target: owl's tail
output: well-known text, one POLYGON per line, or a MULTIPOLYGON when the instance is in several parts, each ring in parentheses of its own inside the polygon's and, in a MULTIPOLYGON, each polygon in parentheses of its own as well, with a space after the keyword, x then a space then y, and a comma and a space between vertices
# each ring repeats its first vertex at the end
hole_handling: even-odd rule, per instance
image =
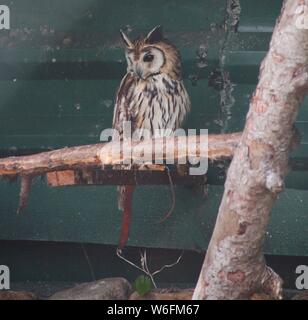
POLYGON ((118 247, 121 251, 124 248, 128 239, 131 220, 132 210, 133 194, 135 187, 136 186, 119 186, 118 189, 119 194, 118 195, 118 206, 120 210, 122 210, 123 214, 122 219, 122 223, 119 240, 118 247))

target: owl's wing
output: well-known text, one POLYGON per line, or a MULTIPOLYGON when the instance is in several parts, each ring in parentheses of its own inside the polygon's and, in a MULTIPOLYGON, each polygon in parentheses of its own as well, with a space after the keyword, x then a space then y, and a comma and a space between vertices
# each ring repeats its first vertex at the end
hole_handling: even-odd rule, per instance
POLYGON ((134 126, 134 116, 132 113, 131 105, 131 101, 133 94, 135 86, 135 79, 131 74, 127 73, 122 80, 119 88, 117 93, 114 111, 113 120, 113 129, 116 129, 119 133, 121 138, 123 133, 123 121, 131 121, 132 131, 134 126))

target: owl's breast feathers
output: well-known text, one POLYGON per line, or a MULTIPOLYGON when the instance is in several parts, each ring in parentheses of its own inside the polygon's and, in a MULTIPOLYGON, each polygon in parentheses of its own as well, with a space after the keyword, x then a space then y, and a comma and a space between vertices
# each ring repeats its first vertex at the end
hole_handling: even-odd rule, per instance
POLYGON ((167 74, 159 74, 144 80, 134 77, 131 73, 127 73, 123 79, 117 94, 115 110, 114 114, 113 127, 118 130, 121 136, 123 121, 131 121, 132 131, 139 129, 148 129, 152 137, 155 133, 155 129, 170 129, 173 131, 181 126, 190 108, 190 101, 182 80, 177 80, 171 79, 167 74))

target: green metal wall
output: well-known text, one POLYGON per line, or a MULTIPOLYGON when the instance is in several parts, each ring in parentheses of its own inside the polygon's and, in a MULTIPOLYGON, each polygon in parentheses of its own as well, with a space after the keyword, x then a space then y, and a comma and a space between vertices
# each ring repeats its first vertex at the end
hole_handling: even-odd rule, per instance
MULTIPOLYGON (((125 62, 118 32, 119 28, 131 30, 133 35, 148 31, 155 25, 162 24, 168 38, 178 46, 182 54, 185 82, 192 101, 192 111, 186 124, 187 128, 208 128, 211 133, 239 131, 243 128, 251 94, 256 86, 260 62, 266 53, 276 17, 280 12, 281 0, 260 1, 240 0, 240 10, 236 5, 239 1, 215 0, 158 0, 149 2, 140 0, 17 0, 1 2, 11 8, 11 31, 0 30, 0 156, 30 153, 67 146, 99 142, 100 131, 111 126, 115 91, 125 71, 125 62)), ((82 187, 49 189, 43 180, 37 180, 33 187, 29 206, 21 215, 16 214, 19 186, 5 181, 0 181, 0 239, 60 241, 111 244, 117 243, 121 217, 116 204, 116 192, 114 187, 82 187)), ((170 219, 161 224, 157 223, 169 209, 171 202, 169 186, 145 187, 137 189, 134 201, 134 218, 128 245, 158 248, 205 249, 210 238, 222 193, 226 163, 217 167, 210 167, 208 197, 204 197, 203 191, 180 187, 176 187, 176 209, 170 219)), ((279 198, 272 215, 266 242, 266 253, 285 255, 308 255, 307 180, 308 155, 307 140, 308 103, 307 100, 296 123, 303 136, 301 147, 293 155, 295 165, 287 180, 287 189, 279 198)))

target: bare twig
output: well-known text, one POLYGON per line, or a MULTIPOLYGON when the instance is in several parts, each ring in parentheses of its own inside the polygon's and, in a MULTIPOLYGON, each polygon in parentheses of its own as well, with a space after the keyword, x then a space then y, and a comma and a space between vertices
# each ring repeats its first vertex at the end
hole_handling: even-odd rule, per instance
POLYGON ((97 280, 96 279, 93 267, 88 254, 86 250, 85 246, 82 242, 81 246, 83 253, 86 259, 87 263, 89 267, 90 273, 93 281, 97 280))
POLYGON ((167 213, 166 212, 165 216, 158 222, 161 223, 167 220, 172 214, 175 208, 176 200, 175 192, 174 187, 174 186, 170 172, 170 170, 167 165, 166 168, 166 170, 168 177, 170 185, 171 196, 171 200, 172 202, 171 207, 167 213))
POLYGON ((152 283, 155 288, 157 288, 156 281, 155 283, 154 276, 155 276, 160 273, 164 270, 168 268, 172 268, 173 267, 179 263, 183 255, 183 251, 181 254, 176 261, 176 262, 162 266, 161 268, 153 272, 150 271, 148 266, 147 257, 147 252, 145 249, 143 253, 141 251, 140 256, 140 265, 142 266, 139 266, 127 259, 122 255, 122 251, 119 249, 117 249, 116 253, 118 257, 130 265, 144 273, 150 278, 152 283))

